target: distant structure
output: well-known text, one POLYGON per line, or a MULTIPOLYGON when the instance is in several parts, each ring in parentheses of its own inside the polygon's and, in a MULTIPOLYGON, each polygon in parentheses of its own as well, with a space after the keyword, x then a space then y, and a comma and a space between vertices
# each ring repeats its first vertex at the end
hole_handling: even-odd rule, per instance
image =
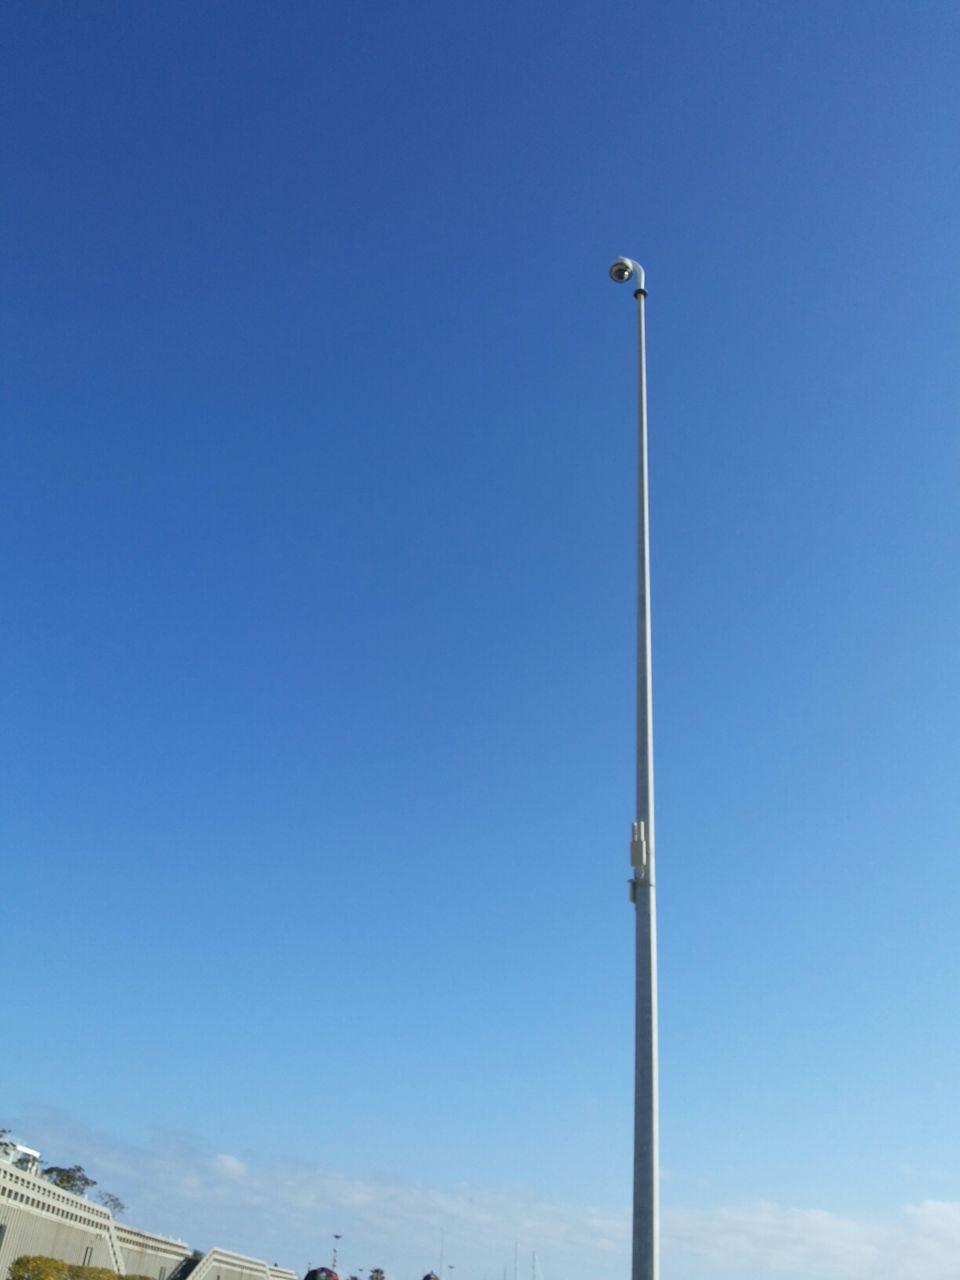
POLYGON ((105 1207, 57 1187, 38 1174, 39 1153, 19 1146, 0 1156, 0 1280, 7 1276, 11 1262, 23 1255, 44 1255, 72 1264, 109 1268, 121 1276, 134 1275, 157 1280, 257 1280, 299 1280, 295 1272, 217 1247, 202 1254, 192 1250, 185 1242, 149 1233, 117 1222, 105 1207), (33 1157, 33 1169, 24 1167, 23 1156, 33 1157))
POLYGON ((40 1173, 40 1153, 21 1144, 13 1143, 8 1145, 7 1153, 5 1158, 18 1167, 29 1172, 40 1173))

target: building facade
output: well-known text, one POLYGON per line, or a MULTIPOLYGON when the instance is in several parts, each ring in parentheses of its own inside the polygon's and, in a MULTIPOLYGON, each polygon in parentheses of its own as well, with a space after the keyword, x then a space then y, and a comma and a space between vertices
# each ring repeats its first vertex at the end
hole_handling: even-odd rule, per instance
POLYGON ((72 1264, 109 1268, 121 1276, 140 1276, 155 1280, 262 1280, 299 1280, 295 1273, 218 1247, 197 1255, 185 1242, 151 1234, 117 1222, 106 1208, 57 1187, 36 1173, 0 1159, 0 1280, 7 1280, 10 1264, 22 1255, 41 1255, 72 1264))

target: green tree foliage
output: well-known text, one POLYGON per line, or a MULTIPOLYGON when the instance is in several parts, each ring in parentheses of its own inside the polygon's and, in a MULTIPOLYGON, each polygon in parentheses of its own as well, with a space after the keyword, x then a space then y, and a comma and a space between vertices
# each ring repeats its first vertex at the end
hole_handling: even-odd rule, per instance
POLYGON ((385 1274, 383 1268, 372 1268, 369 1274, 369 1280, 385 1280, 385 1274))
MULTIPOLYGON (((45 1256, 24 1255, 16 1259, 9 1268, 8 1280, 119 1280, 118 1274, 111 1269, 70 1264, 45 1256)), ((124 1280, 151 1280, 150 1276, 128 1275, 124 1280)))
POLYGON ((96 1180, 90 1178, 81 1166, 75 1165, 68 1168, 56 1166, 44 1167, 41 1172, 46 1179, 59 1188, 78 1195, 84 1195, 89 1188, 96 1185, 96 1180))
POLYGON ((127 1206, 115 1195, 106 1191, 100 1191, 96 1197, 99 1203, 108 1209, 114 1218, 119 1217, 125 1211, 127 1206))
POLYGON ((0 1128, 0 1157, 10 1154, 14 1150, 16 1145, 10 1138, 10 1130, 4 1128, 0 1128))
POLYGON ((48 1257, 33 1255, 23 1255, 14 1260, 9 1269, 9 1280, 69 1280, 68 1275, 69 1269, 68 1264, 48 1257))

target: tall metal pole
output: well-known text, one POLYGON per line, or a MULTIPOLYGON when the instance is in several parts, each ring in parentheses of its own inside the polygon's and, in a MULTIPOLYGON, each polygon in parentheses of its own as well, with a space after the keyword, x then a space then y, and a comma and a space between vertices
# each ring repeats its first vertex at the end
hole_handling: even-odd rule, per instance
POLYGON ((629 259, 619 259, 610 269, 611 277, 620 284, 634 278, 638 329, 638 497, 637 530, 637 695, 636 814, 632 829, 630 898, 636 909, 636 1046, 632 1280, 659 1280, 659 1164, 657 1007, 652 688, 649 543, 649 501, 645 343, 645 280, 643 268, 629 259))

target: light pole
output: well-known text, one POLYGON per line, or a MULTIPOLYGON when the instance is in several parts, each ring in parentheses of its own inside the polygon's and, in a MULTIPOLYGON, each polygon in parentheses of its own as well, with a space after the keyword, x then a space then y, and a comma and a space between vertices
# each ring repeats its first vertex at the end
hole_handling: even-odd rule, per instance
POLYGON ((333 1238, 335 1242, 332 1255, 332 1265, 331 1269, 335 1272, 337 1267, 338 1247, 337 1243, 342 1239, 342 1235, 334 1233, 333 1238))
POLYGON ((643 268, 631 259, 619 258, 610 268, 611 279, 620 284, 634 279, 638 332, 637 689, 636 762, 636 815, 632 826, 630 898, 636 909, 636 1044, 632 1280, 659 1280, 659 1171, 656 940, 651 635, 649 551, 649 506, 645 337, 645 278, 643 268))

